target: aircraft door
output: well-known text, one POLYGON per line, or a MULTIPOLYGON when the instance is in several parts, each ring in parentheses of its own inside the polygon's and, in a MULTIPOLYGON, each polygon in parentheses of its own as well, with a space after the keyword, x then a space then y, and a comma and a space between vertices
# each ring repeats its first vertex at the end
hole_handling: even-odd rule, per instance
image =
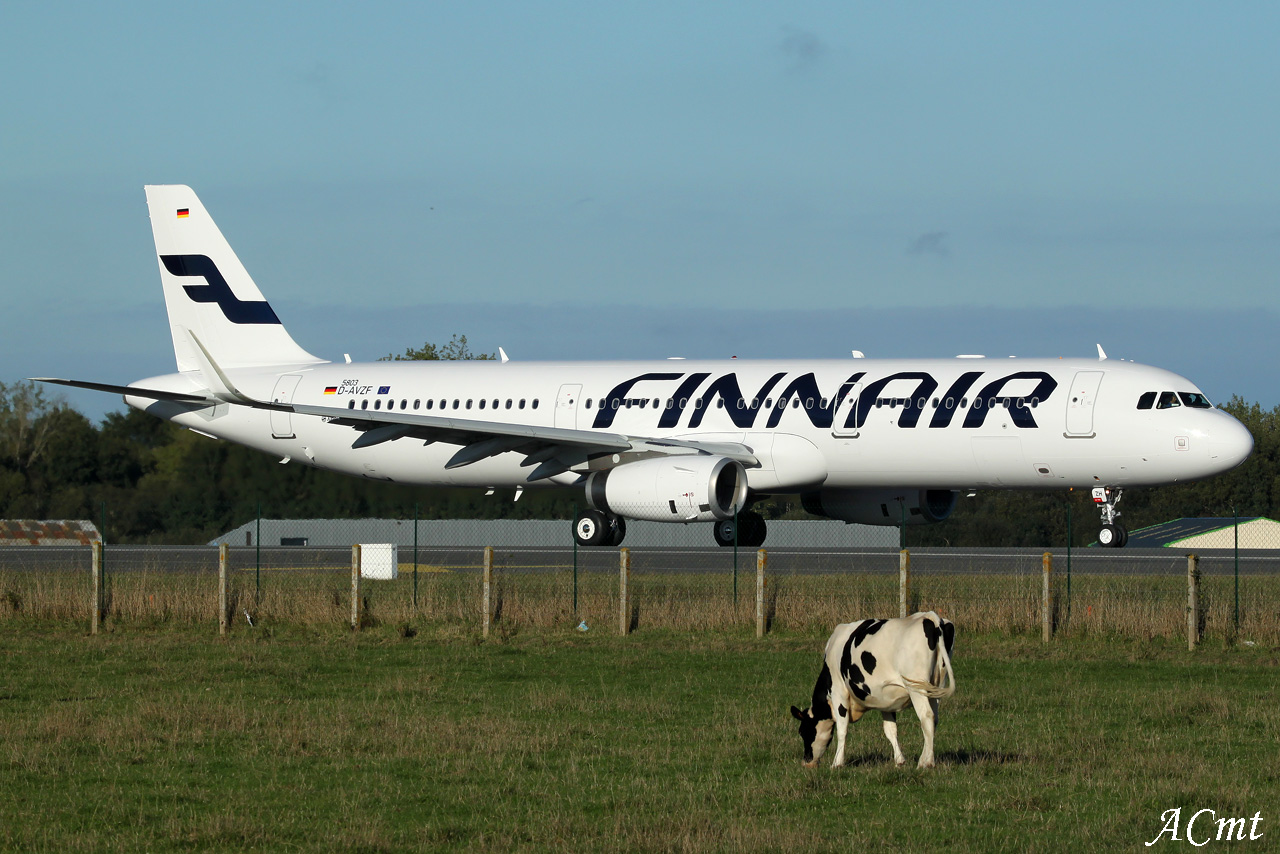
POLYGON ((1093 437, 1093 419, 1095 399, 1104 371, 1080 371, 1075 374, 1067 400, 1066 435, 1074 437, 1093 437))
MULTIPOLYGON (((276 403, 290 404, 295 390, 301 379, 300 375, 282 375, 278 380, 272 395, 272 401, 276 403)), ((270 410, 270 419, 273 438, 284 439, 296 438, 291 426, 291 413, 286 411, 270 410)))
POLYGON ((554 419, 554 426, 558 428, 575 429, 577 408, 582 388, 581 384, 564 384, 560 388, 557 398, 554 419))
POLYGON ((832 426, 832 436, 839 438, 856 438, 860 435, 857 423, 860 398, 865 384, 859 382, 852 387, 840 405, 835 411, 832 426))

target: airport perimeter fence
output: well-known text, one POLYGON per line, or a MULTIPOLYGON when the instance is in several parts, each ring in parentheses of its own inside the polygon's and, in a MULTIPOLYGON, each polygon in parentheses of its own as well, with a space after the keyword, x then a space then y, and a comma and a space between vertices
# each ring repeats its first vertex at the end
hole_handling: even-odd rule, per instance
POLYGON ((106 545, 95 562, 92 547, 0 546, 0 620, 54 620, 107 627, 178 622, 242 631, 276 625, 395 625, 444 622, 494 636, 530 629, 622 633, 659 629, 698 631, 726 628, 824 632, 840 621, 933 609, 969 631, 1052 637, 1087 635, 1190 639, 1280 646, 1280 541, 1274 549, 1200 549, 1162 548, 1123 549, 899 548, 899 530, 817 521, 770 521, 765 545, 715 546, 706 523, 683 525, 632 522, 622 547, 582 547, 573 540, 570 521, 460 520, 279 520, 258 517, 202 546, 106 545))

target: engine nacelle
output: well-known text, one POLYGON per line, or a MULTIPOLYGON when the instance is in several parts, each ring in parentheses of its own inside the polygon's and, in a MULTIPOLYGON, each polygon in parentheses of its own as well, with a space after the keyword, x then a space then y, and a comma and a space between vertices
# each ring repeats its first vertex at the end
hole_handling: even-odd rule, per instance
POLYGON ((873 525, 896 526, 902 524, 904 502, 907 524, 918 525, 940 522, 949 517, 956 505, 960 493, 948 490, 902 489, 825 489, 800 495, 804 509, 809 513, 846 522, 873 525))
POLYGON ((726 458, 701 455, 683 455, 648 459, 624 464, 609 470, 590 473, 586 483, 586 497, 590 506, 597 510, 632 519, 668 522, 686 522, 730 519, 745 503, 747 492, 747 474, 741 463, 726 458))

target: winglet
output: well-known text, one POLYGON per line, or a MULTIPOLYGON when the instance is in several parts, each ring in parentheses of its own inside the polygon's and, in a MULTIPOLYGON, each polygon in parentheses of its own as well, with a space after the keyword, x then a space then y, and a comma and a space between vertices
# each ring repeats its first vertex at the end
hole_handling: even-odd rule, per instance
POLYGON ((187 328, 186 332, 196 349, 196 357, 200 367, 200 371, 208 387, 216 398, 228 402, 247 404, 256 403, 240 392, 217 364, 207 349, 193 331, 187 328))
POLYGON ((1100 343, 1097 346, 1099 361, 1104 361, 1108 358, 1103 349, 1100 343))

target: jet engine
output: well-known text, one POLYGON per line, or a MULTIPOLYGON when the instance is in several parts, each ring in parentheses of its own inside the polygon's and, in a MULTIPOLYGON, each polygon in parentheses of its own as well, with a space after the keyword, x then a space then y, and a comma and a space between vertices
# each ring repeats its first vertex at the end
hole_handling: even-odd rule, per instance
POLYGON ((632 519, 668 522, 686 522, 730 519, 745 503, 747 492, 747 474, 741 463, 727 458, 699 455, 688 455, 653 458, 624 464, 609 470, 590 473, 585 486, 587 501, 591 507, 602 512, 632 519))
POLYGON ((801 494, 803 507, 809 513, 850 523, 895 526, 902 524, 904 504, 907 524, 920 525, 943 521, 952 513, 958 500, 959 492, 948 490, 889 488, 885 489, 825 489, 801 494))

